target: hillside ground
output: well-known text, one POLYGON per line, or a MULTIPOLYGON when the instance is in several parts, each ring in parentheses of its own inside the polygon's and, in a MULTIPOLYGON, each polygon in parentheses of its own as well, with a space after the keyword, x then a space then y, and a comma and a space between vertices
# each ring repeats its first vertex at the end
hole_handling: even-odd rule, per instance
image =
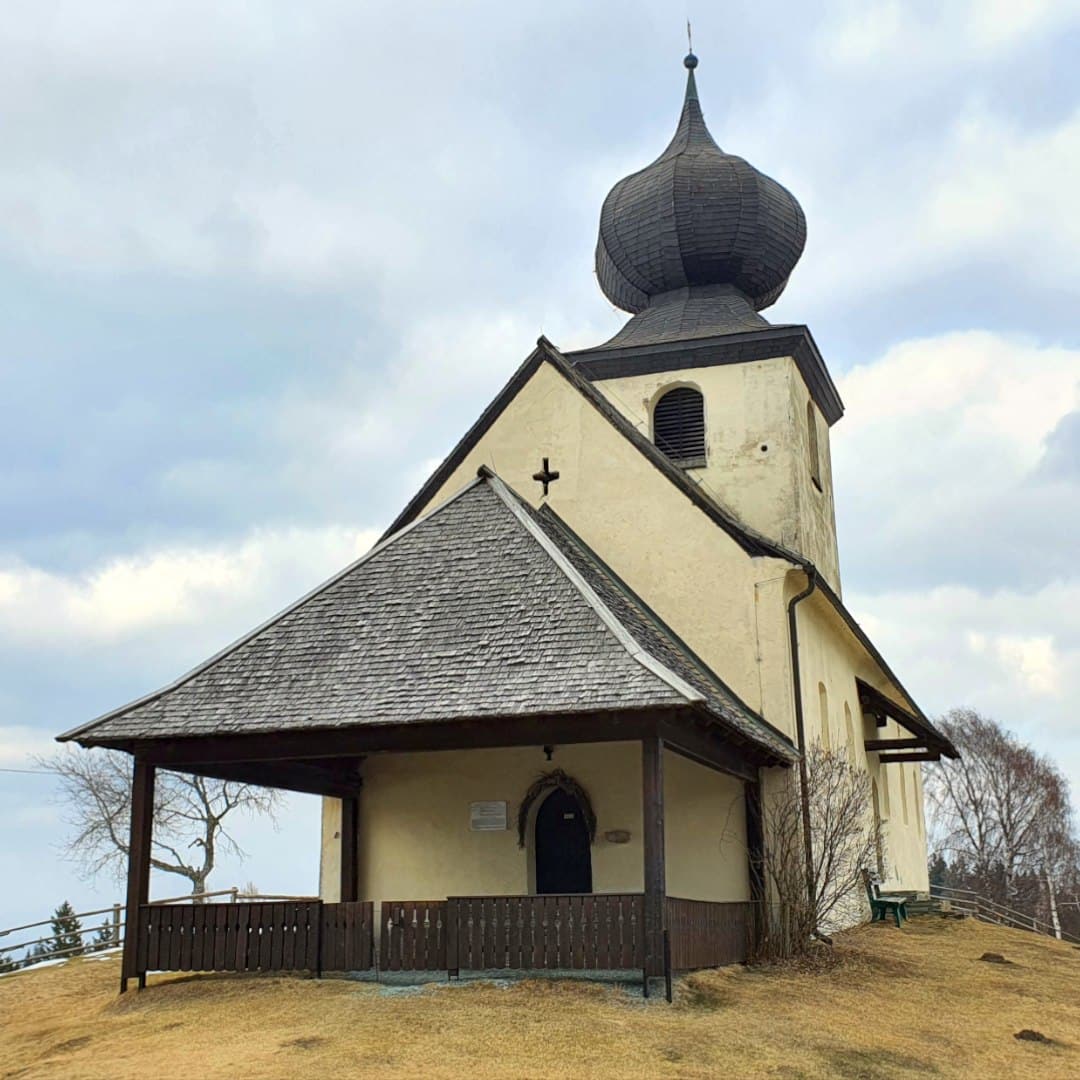
POLYGON ((869 924, 840 936, 828 959, 798 968, 726 969, 681 979, 673 1006, 617 987, 570 981, 434 984, 402 990, 345 980, 215 975, 151 977, 149 990, 117 996, 118 960, 90 958, 0 978, 0 1077, 128 1078, 367 1077, 699 1077, 852 1078, 880 1080, 902 1077, 1080 1077, 1080 949, 1030 934, 964 921, 924 917, 902 928, 869 924), (1023 1029, 1038 1031, 1049 1043, 1016 1039, 1023 1029), (1005 964, 979 960, 986 951, 1003 955, 1005 964))

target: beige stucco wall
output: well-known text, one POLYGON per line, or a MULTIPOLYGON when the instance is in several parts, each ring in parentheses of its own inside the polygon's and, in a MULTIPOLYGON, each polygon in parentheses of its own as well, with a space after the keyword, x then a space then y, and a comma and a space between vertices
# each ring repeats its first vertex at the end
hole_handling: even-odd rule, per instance
MULTIPOLYGON (((806 579, 785 560, 750 557, 644 457, 555 368, 543 363, 424 508, 431 510, 474 478, 481 463, 489 466, 520 495, 538 505, 545 500, 532 476, 545 455, 560 473, 547 498, 554 509, 688 643, 746 703, 795 740, 794 713, 786 604, 806 579)), ((429 755, 441 765, 420 769, 406 757, 378 756, 369 759, 362 825, 368 895, 422 898, 423 892, 527 892, 527 867, 511 835, 467 834, 443 850, 448 805, 483 799, 505 798, 512 804, 544 764, 536 749, 429 755), (506 794, 465 794, 456 777, 472 792, 498 789, 506 794)), ((782 359, 648 377, 653 384, 624 380, 599 385, 631 417, 662 384, 696 381, 706 396, 710 436, 708 489, 760 529, 767 514, 794 530, 804 550, 820 545, 815 561, 826 566, 835 547, 827 427, 818 417, 824 492, 811 491, 806 455, 806 390, 792 361, 782 359), (763 443, 771 448, 758 459, 752 451, 763 443)), ((799 607, 803 699, 808 733, 812 734, 819 708, 818 684, 825 685, 834 740, 845 740, 844 703, 850 707, 856 736, 855 759, 873 772, 879 765, 862 750, 856 675, 906 705, 819 593, 799 607)), ((563 755, 580 754, 581 782, 596 785, 602 829, 627 827, 614 819, 634 812, 638 839, 615 852, 596 848, 597 889, 640 888, 639 765, 625 762, 608 775, 595 771, 613 750, 561 748, 554 763, 572 771, 563 755)), ((916 889, 926 888, 925 843, 918 767, 892 765, 880 783, 890 794, 886 828, 893 885, 916 889), (902 772, 908 785, 908 824, 892 810, 902 772), (910 791, 913 781, 920 797, 918 808, 910 791)), ((713 851, 715 807, 691 814, 688 794, 682 805, 669 804, 669 891, 700 895, 705 886, 690 875, 701 850, 713 851), (672 833, 672 815, 692 822, 672 833), (679 848, 694 827, 697 839, 679 848)), ((332 897, 337 890, 336 802, 326 800, 323 894, 332 897)), ((725 854, 724 887, 745 896, 745 857, 725 854)), ((740 798, 734 812, 742 829, 740 798)), ((678 758, 669 775, 687 764, 678 758)))
POLYGON ((749 559, 741 548, 632 446, 586 398, 549 364, 543 364, 425 507, 430 510, 471 481, 481 463, 490 467, 520 495, 538 505, 543 501, 540 485, 531 478, 545 455, 560 473, 546 501, 752 708, 762 711, 775 725, 790 732, 790 689, 763 674, 763 669, 784 670, 787 650, 783 606, 776 604, 789 563, 774 558, 749 559))
MULTIPOLYGON (((472 479, 480 463, 489 465, 520 494, 538 504, 544 500, 532 475, 544 455, 562 475, 550 490, 549 503, 751 707, 795 740, 795 727, 786 602, 805 585, 805 576, 784 560, 750 557, 650 464, 551 365, 542 366, 429 503, 431 509, 472 479)), ((787 498, 814 511, 788 512, 793 535, 818 536, 818 558, 836 563, 828 427, 818 416, 823 493, 812 487, 806 452, 807 391, 792 359, 772 360, 596 383, 626 415, 649 428, 640 410, 669 384, 695 383, 706 397, 710 458, 707 473, 709 490, 731 507, 739 500, 752 513, 785 515, 776 502, 787 498), (769 453, 755 460, 752 449, 769 423, 781 436, 768 435, 769 453), (726 460, 739 480, 730 484, 724 477, 726 460)), ((857 721, 856 675, 906 707, 911 706, 885 677, 819 592, 799 607, 804 714, 810 724, 818 712, 818 684, 824 682, 840 726, 845 700, 857 721)), ((925 838, 911 806, 907 828, 890 818, 886 830, 896 885, 925 889, 925 838)), ((867 766, 860 741, 856 756, 867 766)))
POLYGON ((761 361, 657 373, 599 381, 594 385, 647 437, 652 438, 652 414, 659 397, 675 386, 692 386, 702 393, 706 407, 706 467, 689 470, 691 475, 746 524, 813 561, 834 589, 840 590, 828 426, 816 407, 821 490, 811 481, 807 405, 811 397, 793 359, 780 357, 761 361))
POLYGON ((878 787, 882 815, 888 887, 924 891, 928 889, 926 842, 920 766, 903 764, 879 765, 879 754, 865 751, 865 739, 902 738, 911 736, 891 720, 885 728, 877 728, 873 718, 863 718, 855 678, 860 678, 905 707, 910 707, 861 648, 839 626, 834 610, 816 593, 798 607, 803 712, 807 741, 822 740, 835 749, 845 748, 855 765, 868 771, 878 787), (822 723, 823 689, 827 730, 822 723))
MULTIPOLYGON (((516 816, 523 796, 540 773, 561 767, 586 788, 597 816, 597 838, 592 848, 593 886, 597 892, 642 891, 643 879, 640 743, 557 746, 552 763, 547 762, 540 747, 375 755, 365 761, 359 839, 361 897, 368 899, 440 899, 449 895, 522 894, 532 892, 531 841, 524 850, 517 846, 516 816), (470 802, 506 800, 510 827, 503 832, 470 831, 470 802), (611 843, 603 837, 609 830, 628 830, 629 843, 611 843)), ((668 894, 715 900, 743 900, 749 896, 742 784, 670 752, 664 755, 668 894)), ((321 896, 330 900, 338 898, 340 855, 340 803, 329 799, 324 802, 321 896)))

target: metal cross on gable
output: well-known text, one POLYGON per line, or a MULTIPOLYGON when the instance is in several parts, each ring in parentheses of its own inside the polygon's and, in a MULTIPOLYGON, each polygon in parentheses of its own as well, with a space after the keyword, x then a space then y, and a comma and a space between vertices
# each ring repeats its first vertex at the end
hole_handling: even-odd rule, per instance
POLYGON ((549 467, 549 458, 545 456, 542 460, 542 469, 533 475, 533 479, 543 484, 543 495, 547 497, 549 489, 549 484, 560 478, 560 473, 557 471, 552 471, 549 467))

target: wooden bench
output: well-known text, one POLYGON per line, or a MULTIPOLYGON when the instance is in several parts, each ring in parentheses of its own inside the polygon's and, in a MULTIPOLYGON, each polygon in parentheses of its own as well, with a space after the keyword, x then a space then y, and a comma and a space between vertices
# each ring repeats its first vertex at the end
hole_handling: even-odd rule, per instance
POLYGON ((872 922, 885 921, 890 914, 894 916, 898 929, 902 926, 903 921, 908 920, 907 905, 907 897, 896 895, 881 894, 879 887, 868 872, 864 871, 864 881, 871 910, 872 922))

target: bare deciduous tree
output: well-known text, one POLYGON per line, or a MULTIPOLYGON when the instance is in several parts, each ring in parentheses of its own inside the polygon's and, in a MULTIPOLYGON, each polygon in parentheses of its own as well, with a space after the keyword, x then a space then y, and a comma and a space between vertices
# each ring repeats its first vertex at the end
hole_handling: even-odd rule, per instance
MULTIPOLYGON (((152 865, 156 870, 186 878, 194 895, 204 892, 220 851, 228 851, 242 858, 244 854, 224 823, 236 812, 274 817, 281 795, 276 791, 246 784, 177 773, 159 772, 155 788, 152 865)), ((72 832, 65 844, 65 853, 78 863, 86 877, 110 868, 121 878, 126 870, 131 799, 130 757, 110 751, 67 748, 51 757, 38 760, 40 765, 58 774, 72 832)))
POLYGON ((864 872, 877 864, 881 843, 880 826, 872 812, 870 775, 851 765, 846 752, 832 750, 815 741, 806 752, 807 780, 806 792, 811 828, 812 866, 807 868, 803 827, 803 795, 798 774, 793 773, 779 790, 772 792, 765 805, 766 848, 761 868, 769 896, 761 952, 766 959, 795 955, 807 947, 813 937, 849 920, 865 907, 864 872))
POLYGON ((1021 880, 1039 879, 1045 884, 1050 920, 1058 927, 1058 892, 1062 882, 1076 879, 1077 849, 1067 780, 1053 762, 1033 750, 992 720, 970 709, 954 709, 939 720, 940 727, 956 746, 961 758, 934 763, 928 770, 926 790, 930 807, 930 830, 934 849, 964 868, 978 888, 1000 903, 1016 907, 1018 903, 1021 880))

